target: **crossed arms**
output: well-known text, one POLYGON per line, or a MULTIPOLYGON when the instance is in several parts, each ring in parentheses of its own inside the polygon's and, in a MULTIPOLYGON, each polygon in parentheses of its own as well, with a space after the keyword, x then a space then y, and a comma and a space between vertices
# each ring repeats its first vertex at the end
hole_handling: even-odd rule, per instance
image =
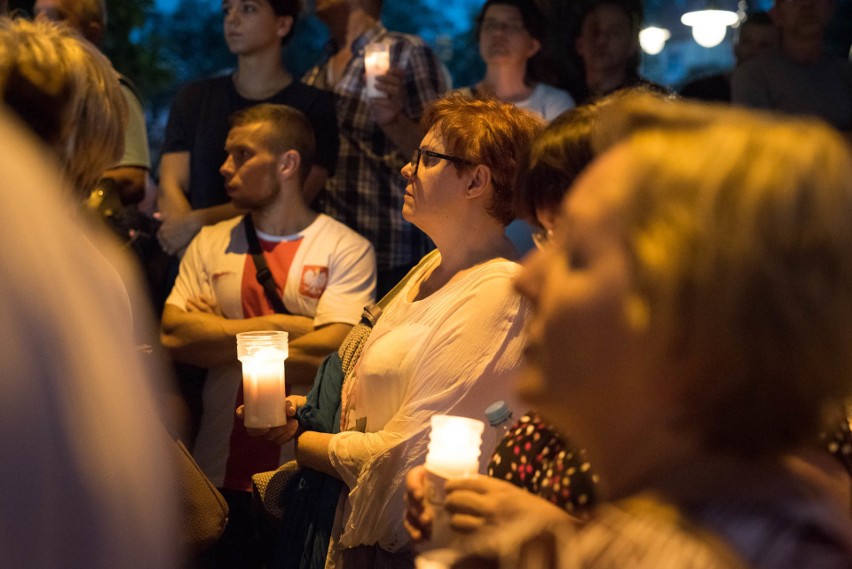
POLYGON ((278 330, 288 332, 290 341, 287 365, 287 380, 294 383, 311 385, 317 368, 325 356, 337 349, 351 328, 350 324, 332 323, 314 328, 311 317, 275 314, 241 319, 228 319, 221 316, 217 306, 204 296, 188 299, 185 310, 173 304, 167 304, 162 317, 161 340, 176 361, 207 368, 236 363, 236 333, 258 330, 278 330))

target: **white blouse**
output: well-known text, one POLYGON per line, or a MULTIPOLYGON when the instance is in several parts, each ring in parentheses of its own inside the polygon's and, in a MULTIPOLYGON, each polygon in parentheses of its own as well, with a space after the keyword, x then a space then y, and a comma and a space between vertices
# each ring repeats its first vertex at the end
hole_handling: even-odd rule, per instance
MULTIPOLYGON (((512 398, 511 379, 521 360, 524 322, 529 307, 510 285, 519 265, 505 260, 492 261, 479 266, 420 301, 408 301, 408 293, 419 280, 441 261, 436 254, 387 307, 364 346, 363 354, 343 390, 342 432, 330 439, 329 459, 350 490, 342 513, 338 512, 339 548, 376 544, 393 553, 409 541, 402 524, 404 483, 407 470, 424 462, 429 438, 430 418, 433 414, 453 414, 484 420, 484 409, 495 400, 512 398)), ((490 448, 480 456, 480 471, 484 472, 490 448)))

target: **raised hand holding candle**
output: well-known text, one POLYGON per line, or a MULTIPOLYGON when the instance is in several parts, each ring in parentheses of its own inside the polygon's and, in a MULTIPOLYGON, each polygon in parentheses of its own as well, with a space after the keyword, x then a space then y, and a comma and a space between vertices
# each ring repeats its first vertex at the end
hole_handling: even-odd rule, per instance
POLYGON ((387 73, 390 66, 390 57, 389 44, 383 41, 366 44, 364 48, 364 56, 367 98, 384 98, 388 95, 376 88, 376 77, 387 73))
POLYGON ((444 508, 446 496, 444 485, 447 479, 473 476, 478 474, 480 450, 485 423, 470 418, 444 415, 434 415, 431 420, 432 427, 425 466, 426 470, 426 497, 433 509, 432 535, 428 544, 424 544, 424 550, 449 545, 451 534, 449 523, 449 515, 444 508))
POLYGON ((285 371, 284 362, 288 355, 288 333, 279 331, 255 331, 237 334, 237 342, 238 360, 242 362, 244 401, 244 425, 250 428, 267 428, 284 425, 287 421, 285 406, 286 393, 285 386, 285 371))

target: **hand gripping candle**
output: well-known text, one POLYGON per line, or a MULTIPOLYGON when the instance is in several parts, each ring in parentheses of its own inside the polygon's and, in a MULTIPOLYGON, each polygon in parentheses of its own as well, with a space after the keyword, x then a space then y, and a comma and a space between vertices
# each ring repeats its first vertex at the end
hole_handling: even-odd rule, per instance
POLYGON ((484 428, 484 422, 468 418, 444 415, 434 415, 431 419, 431 434, 425 466, 426 470, 426 497, 434 512, 431 538, 425 549, 448 546, 450 539, 449 515, 444 508, 445 498, 444 485, 447 479, 473 476, 478 474, 480 450, 484 428))
POLYGON ((251 331, 237 334, 237 344, 238 360, 242 362, 244 401, 244 425, 250 428, 267 428, 284 425, 287 420, 285 408, 286 393, 285 388, 285 369, 284 362, 288 355, 288 333, 280 331, 251 331))

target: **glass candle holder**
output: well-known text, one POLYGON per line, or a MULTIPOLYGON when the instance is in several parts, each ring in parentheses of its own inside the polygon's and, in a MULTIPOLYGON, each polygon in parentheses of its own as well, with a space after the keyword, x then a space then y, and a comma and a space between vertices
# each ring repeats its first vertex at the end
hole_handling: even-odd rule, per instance
POLYGON ((468 418, 444 415, 434 415, 431 420, 431 433, 425 465, 426 471, 425 495, 433 511, 432 533, 429 542, 423 545, 421 549, 431 549, 448 546, 453 538, 449 522, 449 515, 444 506, 446 498, 445 485, 447 479, 472 476, 478 473, 484 422, 468 418))
POLYGON ((478 472, 480 449, 484 427, 484 423, 478 420, 462 417, 443 415, 434 415, 431 419, 431 432, 426 461, 426 467, 435 472, 450 478, 470 476, 478 472))
POLYGON ((251 331, 237 334, 237 347, 238 359, 242 363, 244 402, 244 425, 250 428, 269 428, 286 424, 286 416, 285 361, 288 355, 288 333, 280 331, 251 331))

